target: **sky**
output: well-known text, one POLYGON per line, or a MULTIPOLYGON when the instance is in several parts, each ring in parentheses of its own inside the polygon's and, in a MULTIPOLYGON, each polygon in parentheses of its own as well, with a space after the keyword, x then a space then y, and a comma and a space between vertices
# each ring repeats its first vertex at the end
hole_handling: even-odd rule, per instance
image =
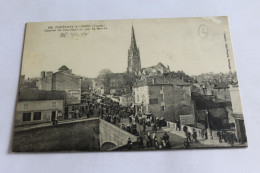
POLYGON ((89 21, 65 22, 60 22, 28 23, 26 29, 21 73, 27 77, 39 77, 41 71, 51 71, 56 72, 61 65, 66 65, 75 74, 87 77, 96 77, 101 69, 109 69, 113 72, 125 72, 127 68, 128 50, 130 46, 131 36, 131 27, 134 26, 136 41, 139 48, 142 68, 158 64, 160 62, 169 67, 171 71, 183 70, 187 75, 198 75, 202 73, 212 72, 217 73, 221 72, 225 73, 229 71, 228 65, 228 61, 225 44, 224 33, 226 33, 227 43, 232 71, 235 71, 235 66, 229 30, 228 21, 227 17, 215 17, 213 18, 188 18, 166 19, 149 19, 127 20, 89 21), (102 28, 97 31, 97 27, 102 28))

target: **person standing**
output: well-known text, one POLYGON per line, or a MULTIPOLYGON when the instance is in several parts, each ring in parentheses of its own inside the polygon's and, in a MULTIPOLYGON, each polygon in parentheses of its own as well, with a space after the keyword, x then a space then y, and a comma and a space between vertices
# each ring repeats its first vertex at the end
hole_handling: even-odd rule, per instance
POLYGON ((185 138, 184 143, 184 147, 185 149, 190 148, 190 141, 189 143, 188 138, 185 138))
POLYGON ((143 131, 147 130, 146 129, 146 125, 147 124, 143 123, 143 131))
POLYGON ((128 150, 132 150, 132 143, 130 137, 128 139, 127 146, 128 150))
POLYGON ((139 135, 137 138, 138 144, 139 144, 139 148, 143 148, 144 147, 143 144, 143 140, 142 136, 139 135))
POLYGON ((189 142, 191 142, 191 134, 188 130, 186 133, 186 137, 189 142))
POLYGON ((157 131, 157 127, 155 123, 152 125, 152 129, 153 133, 156 133, 157 131))
POLYGON ((222 138, 221 133, 218 129, 217 134, 217 135, 219 139, 219 143, 222 143, 222 138))
POLYGON ((133 117, 129 116, 129 124, 133 123, 132 122, 132 118, 133 117))
POLYGON ((180 121, 178 119, 176 125, 176 130, 180 131, 181 130, 180 121))
POLYGON ((148 149, 150 147, 152 147, 152 139, 149 132, 148 131, 147 138, 147 145, 148 149))
POLYGON ((195 143, 197 143, 198 142, 197 137, 197 133, 195 129, 193 129, 193 135, 192 135, 195 143))

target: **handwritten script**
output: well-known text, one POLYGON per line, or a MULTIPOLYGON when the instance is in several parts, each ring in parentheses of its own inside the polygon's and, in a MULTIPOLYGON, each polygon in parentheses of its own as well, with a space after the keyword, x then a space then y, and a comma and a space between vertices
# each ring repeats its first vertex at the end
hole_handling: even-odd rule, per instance
POLYGON ((62 38, 70 37, 71 38, 86 38, 89 33, 90 32, 95 31, 106 30, 108 29, 106 25, 101 24, 99 25, 61 25, 47 26, 47 27, 46 29, 45 27, 43 31, 47 33, 54 33, 54 32, 59 34, 58 36, 62 38))

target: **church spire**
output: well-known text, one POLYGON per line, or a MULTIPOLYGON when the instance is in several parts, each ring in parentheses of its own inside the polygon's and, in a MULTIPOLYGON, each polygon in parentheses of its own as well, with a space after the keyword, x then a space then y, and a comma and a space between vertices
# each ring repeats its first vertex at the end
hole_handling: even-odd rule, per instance
POLYGON ((129 47, 128 54, 128 66, 127 71, 131 73, 133 73, 137 75, 139 72, 141 68, 141 64, 140 57, 139 48, 138 50, 135 37, 134 28, 132 24, 131 42, 130 49, 129 47))
POLYGON ((135 37, 134 28, 132 24, 132 29, 131 40, 131 44, 130 49, 135 50, 137 49, 137 46, 135 37))

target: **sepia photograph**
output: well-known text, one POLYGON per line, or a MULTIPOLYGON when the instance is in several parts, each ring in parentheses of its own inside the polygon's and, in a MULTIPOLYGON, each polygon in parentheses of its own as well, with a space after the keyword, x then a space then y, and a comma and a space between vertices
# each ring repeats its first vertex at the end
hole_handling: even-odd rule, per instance
POLYGON ((221 148, 235 148, 248 146, 237 76, 228 21, 228 17, 202 17, 200 18, 127 19, 123 20, 100 20, 61 22, 34 22, 26 24, 20 76, 14 119, 12 142, 12 152, 81 152, 104 151, 148 151, 186 149, 221 148))

